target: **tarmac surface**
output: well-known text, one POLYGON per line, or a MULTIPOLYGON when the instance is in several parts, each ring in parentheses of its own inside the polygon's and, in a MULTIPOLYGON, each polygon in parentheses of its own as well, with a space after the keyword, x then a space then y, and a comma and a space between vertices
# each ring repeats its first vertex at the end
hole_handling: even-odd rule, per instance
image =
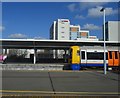
POLYGON ((120 81, 117 74, 109 72, 108 71, 106 76, 105 74, 104 76, 103 71, 37 71, 33 70, 29 71, 17 71, 9 70, 5 71, 6 70, 2 71, 2 75, 0 78, 2 78, 2 89, 1 91, 3 95, 38 95, 43 94, 53 95, 57 94, 68 95, 118 95, 118 82, 120 81))

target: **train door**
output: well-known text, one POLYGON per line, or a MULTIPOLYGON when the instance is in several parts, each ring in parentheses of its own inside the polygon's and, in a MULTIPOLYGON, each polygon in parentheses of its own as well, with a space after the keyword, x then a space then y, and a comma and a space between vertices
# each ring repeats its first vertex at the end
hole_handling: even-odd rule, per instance
POLYGON ((119 52, 119 67, 120 65, 120 50, 119 52))
POLYGON ((81 64, 82 66, 86 66, 87 62, 86 55, 86 50, 81 50, 81 64))
POLYGON ((114 51, 114 66, 119 66, 119 52, 118 51, 114 51))
POLYGON ((119 52, 117 51, 108 51, 108 66, 119 66, 119 52))
POLYGON ((113 57, 113 52, 112 51, 108 51, 108 66, 113 66, 114 65, 113 60, 114 62, 113 57))

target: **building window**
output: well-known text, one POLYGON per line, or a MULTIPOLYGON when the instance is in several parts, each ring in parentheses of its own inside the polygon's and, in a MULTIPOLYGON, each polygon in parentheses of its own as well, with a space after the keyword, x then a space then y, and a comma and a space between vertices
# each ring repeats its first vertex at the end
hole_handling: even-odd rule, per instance
POLYGON ((61 22, 61 24, 66 24, 63 22, 61 22))
POLYGON ((62 32, 60 33, 65 33, 63 32, 62 32))
POLYGON ((62 36, 62 38, 65 38, 65 36, 62 36))

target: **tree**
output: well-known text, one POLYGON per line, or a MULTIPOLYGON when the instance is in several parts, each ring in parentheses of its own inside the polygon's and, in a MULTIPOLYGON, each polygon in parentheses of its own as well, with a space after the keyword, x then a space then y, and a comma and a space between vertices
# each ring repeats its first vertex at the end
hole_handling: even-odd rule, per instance
POLYGON ((28 54, 27 49, 10 49, 9 52, 8 56, 20 57, 25 58, 26 55, 28 54))

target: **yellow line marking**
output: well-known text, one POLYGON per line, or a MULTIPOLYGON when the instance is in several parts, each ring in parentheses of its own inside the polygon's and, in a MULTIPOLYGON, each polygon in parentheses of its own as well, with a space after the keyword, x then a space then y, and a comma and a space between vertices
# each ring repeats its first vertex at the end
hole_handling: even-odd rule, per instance
POLYGON ((16 90, 0 90, 0 92, 3 92, 1 93, 5 92, 18 93, 55 93, 51 91, 28 91, 16 90))
POLYGON ((38 93, 51 94, 55 94, 53 93, 60 94, 100 94, 98 95, 106 94, 110 95, 114 94, 118 94, 116 95, 120 94, 120 92, 59 92, 45 91, 26 91, 20 90, 22 91, 18 90, 0 90, 0 92, 5 93, 38 93))
POLYGON ((70 93, 75 94, 111 94, 109 95, 114 94, 120 94, 120 93, 116 92, 57 92, 55 93, 68 94, 72 94, 70 93))

